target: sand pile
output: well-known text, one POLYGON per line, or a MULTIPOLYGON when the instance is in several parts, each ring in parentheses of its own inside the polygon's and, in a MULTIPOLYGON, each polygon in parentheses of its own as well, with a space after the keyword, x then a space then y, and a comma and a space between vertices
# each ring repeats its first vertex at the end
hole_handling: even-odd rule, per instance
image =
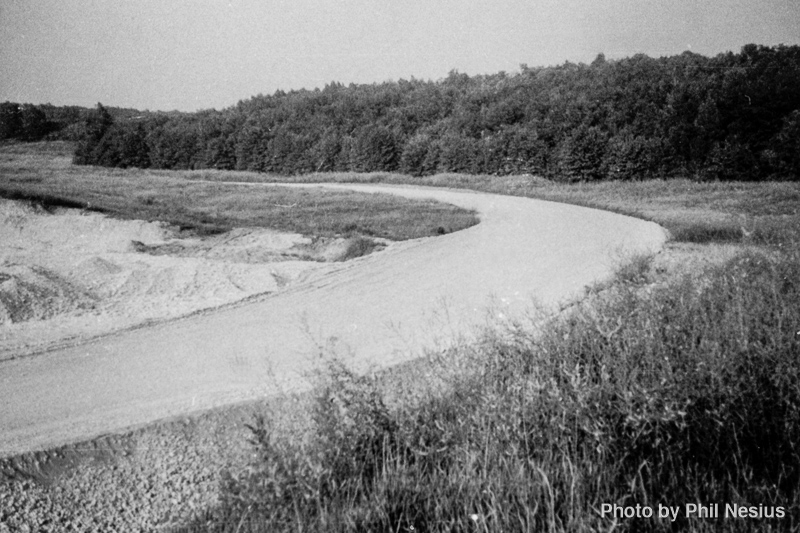
POLYGON ((182 237, 177 230, 164 224, 135 220, 118 220, 95 213, 72 209, 47 210, 28 203, 0 199, 0 359, 9 358, 77 338, 87 338, 149 322, 172 318, 275 291, 306 278, 313 272, 330 269, 324 262, 336 260, 340 249, 346 248, 345 239, 321 240, 259 228, 242 228, 210 237, 182 237))
POLYGON ((237 228, 220 235, 202 238, 173 239, 163 244, 149 245, 137 241, 133 242, 134 250, 152 255, 169 255, 175 257, 191 257, 238 263, 264 263, 293 261, 339 262, 385 248, 390 241, 378 238, 352 237, 320 237, 309 238, 297 234, 283 233, 256 228, 237 228))
POLYGON ((40 267, 24 265, 0 265, 0 325, 4 325, 31 320, 47 319, 61 314, 93 309, 96 300, 83 290, 57 274, 40 267))

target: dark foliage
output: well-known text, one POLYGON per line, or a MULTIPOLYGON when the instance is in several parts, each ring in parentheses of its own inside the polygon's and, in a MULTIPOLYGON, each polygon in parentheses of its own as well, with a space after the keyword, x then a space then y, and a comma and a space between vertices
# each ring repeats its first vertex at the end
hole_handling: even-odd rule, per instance
POLYGON ((5 102, 0 105, 0 140, 11 139, 17 139, 23 141, 33 141, 40 140, 56 128, 55 124, 48 120, 47 115, 40 107, 29 104, 20 104, 9 102, 5 102))
MULTIPOLYGON (((7 140, 29 142, 47 140, 84 141, 87 135, 87 123, 92 121, 96 111, 78 106, 63 106, 59 107, 48 104, 36 105, 27 103, 23 104, 11 102, 0 103, 0 141, 7 140)), ((133 109, 104 107, 105 111, 115 120, 123 120, 150 114, 133 109)))
POLYGON ((746 45, 739 54, 728 53, 709 58, 691 53, 654 59, 643 55, 612 61, 600 56, 591 65, 567 63, 556 67, 522 69, 520 73, 471 76, 454 72, 439 82, 412 80, 369 85, 328 85, 323 90, 280 91, 271 96, 259 95, 222 111, 206 111, 190 114, 148 114, 133 120, 117 120, 90 154, 76 158, 87 164, 184 169, 207 168, 251 170, 287 174, 321 171, 399 171, 418 176, 444 172, 499 174, 534 173, 560 180, 637 179, 678 176, 727 180, 797 179, 800 166, 798 141, 800 128, 800 47, 746 45))

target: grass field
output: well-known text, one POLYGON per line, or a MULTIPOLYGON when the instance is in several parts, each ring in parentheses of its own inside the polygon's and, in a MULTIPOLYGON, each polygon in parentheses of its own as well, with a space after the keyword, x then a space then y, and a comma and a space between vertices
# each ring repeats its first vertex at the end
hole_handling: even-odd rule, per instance
POLYGON ((264 227, 316 236, 365 236, 401 240, 430 236, 457 231, 478 223, 475 214, 457 207, 433 201, 417 201, 384 194, 370 194, 333 190, 301 190, 284 187, 257 187, 189 180, 191 173, 73 166, 70 161, 72 146, 68 142, 0 145, 0 197, 30 200, 49 205, 82 208, 103 212, 117 217, 164 221, 200 233, 216 233, 236 227, 264 227))

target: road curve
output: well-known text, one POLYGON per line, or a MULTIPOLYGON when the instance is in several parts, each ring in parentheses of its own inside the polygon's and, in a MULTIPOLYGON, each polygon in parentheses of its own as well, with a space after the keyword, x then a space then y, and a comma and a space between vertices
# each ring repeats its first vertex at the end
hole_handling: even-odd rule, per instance
POLYGON ((634 253, 661 249, 667 233, 657 224, 597 210, 524 198, 442 189, 347 184, 324 186, 371 192, 388 192, 412 198, 431 198, 478 211, 482 223, 454 234, 402 243, 383 252, 345 263, 337 270, 289 290, 239 305, 102 338, 85 344, 0 363, 0 457, 47 448, 181 414, 307 386, 303 374, 314 365, 318 345, 333 344, 350 354, 352 364, 386 366, 418 356, 422 348, 445 342, 485 321, 488 314, 512 315, 529 308, 534 300, 548 306, 569 298, 586 285, 610 274, 620 261, 634 253))

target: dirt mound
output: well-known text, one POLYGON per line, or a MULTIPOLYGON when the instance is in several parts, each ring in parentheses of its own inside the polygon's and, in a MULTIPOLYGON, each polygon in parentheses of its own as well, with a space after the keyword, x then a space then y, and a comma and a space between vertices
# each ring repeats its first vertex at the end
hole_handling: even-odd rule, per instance
POLYGON ((384 239, 370 238, 361 236, 349 237, 330 237, 318 236, 311 238, 299 234, 278 232, 274 230, 258 228, 237 228, 225 233, 209 237, 189 239, 169 239, 162 243, 150 245, 137 241, 132 241, 132 251, 158 256, 167 255, 175 257, 199 258, 230 263, 243 263, 250 264, 294 261, 337 262, 359 257, 384 248, 390 242, 384 239))
POLYGON ((296 249, 308 244, 312 240, 299 234, 278 232, 274 230, 261 228, 237 228, 221 234, 199 238, 173 238, 160 243, 150 245, 134 240, 132 251, 154 255, 167 255, 175 257, 192 257, 232 263, 266 263, 296 259, 298 255, 296 249))
POLYGON ((189 236, 165 224, 138 220, 119 220, 96 213, 73 209, 46 210, 34 204, 0 199, 0 360, 43 349, 49 345, 89 338, 149 322, 169 319, 279 290, 327 267, 323 263, 338 259, 343 239, 318 240, 292 233, 284 233, 262 228, 238 228, 222 234, 201 237, 189 236))
POLYGON ((31 320, 47 319, 66 313, 94 308, 95 302, 94 298, 55 273, 41 267, 21 265, 1 265, 0 270, 0 324, 4 325, 31 320))
POLYGON ((103 258, 95 256, 80 262, 73 275, 81 275, 89 282, 96 279, 118 274, 123 271, 122 267, 113 262, 103 258))
POLYGON ((188 257, 152 256, 145 254, 117 254, 112 257, 90 257, 68 271, 67 275, 99 298, 104 310, 123 315, 134 313, 146 313, 148 317, 171 316, 205 307, 226 303, 258 293, 271 292, 278 288, 274 267, 262 264, 233 263, 188 257))

